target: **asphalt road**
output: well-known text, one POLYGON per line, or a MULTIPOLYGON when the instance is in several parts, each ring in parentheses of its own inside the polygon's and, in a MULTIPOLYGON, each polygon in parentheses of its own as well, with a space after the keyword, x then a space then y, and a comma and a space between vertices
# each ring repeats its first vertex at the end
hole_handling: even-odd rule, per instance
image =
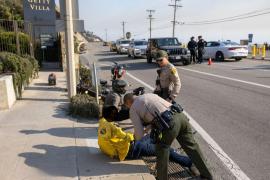
MULTIPOLYGON (((270 61, 251 60, 245 59, 238 62, 228 60, 224 62, 214 62, 210 67, 206 63, 186 66, 178 65, 177 68, 181 78, 182 86, 180 95, 177 99, 177 102, 181 103, 185 109, 200 125, 220 146, 236 164, 238 164, 243 171, 250 179, 261 180, 265 180, 270 179, 270 95, 270 61)), ((101 70, 109 70, 109 67, 104 65, 110 65, 112 61, 116 61, 120 63, 127 64, 127 69, 130 74, 143 81, 154 88, 157 66, 154 64, 147 64, 145 59, 132 59, 127 57, 127 55, 118 55, 109 51, 109 47, 104 47, 99 44, 94 43, 89 45, 91 54, 85 54, 81 56, 81 62, 85 64, 94 60, 99 64, 101 70)), ((200 136, 197 140, 202 144, 202 148, 206 155, 209 162, 218 175, 214 176, 218 179, 230 179, 234 178, 230 174, 218 159, 211 151, 208 146, 200 136)), ((127 77, 134 86, 142 86, 133 79, 127 77)))

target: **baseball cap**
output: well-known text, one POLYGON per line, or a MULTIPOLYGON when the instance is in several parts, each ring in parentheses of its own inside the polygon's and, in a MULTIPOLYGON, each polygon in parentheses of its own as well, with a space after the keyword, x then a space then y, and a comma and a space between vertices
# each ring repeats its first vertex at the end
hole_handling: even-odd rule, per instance
POLYGON ((165 56, 167 59, 168 55, 167 52, 163 50, 158 50, 156 54, 155 60, 160 60, 164 58, 165 56))

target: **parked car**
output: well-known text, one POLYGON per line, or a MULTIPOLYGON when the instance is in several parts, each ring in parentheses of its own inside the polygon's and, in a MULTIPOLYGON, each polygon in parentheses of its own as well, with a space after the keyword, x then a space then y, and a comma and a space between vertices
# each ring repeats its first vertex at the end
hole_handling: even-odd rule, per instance
POLYGON ((171 62, 181 62, 185 65, 191 64, 190 63, 190 51, 186 48, 181 47, 182 44, 179 42, 177 38, 168 37, 164 37, 162 38, 152 38, 148 40, 147 51, 146 50, 147 61, 148 63, 152 63, 152 59, 154 58, 157 51, 160 50, 165 50, 168 54, 170 63, 171 62))
POLYGON ((223 61, 226 59, 234 59, 238 61, 242 59, 242 58, 246 58, 248 55, 248 47, 231 41, 226 41, 222 42, 218 41, 209 41, 211 42, 207 42, 207 44, 205 48, 205 51, 204 58, 209 59, 209 58, 214 59, 217 61, 223 61))
POLYGON ((116 52, 117 51, 116 42, 111 42, 110 45, 110 51, 112 52, 116 52))
POLYGON ((116 41, 117 53, 120 54, 126 54, 128 53, 129 43, 130 45, 130 40, 120 39, 122 40, 118 40, 116 41))
POLYGON ((110 44, 108 42, 104 41, 103 44, 103 46, 108 46, 110 44))
POLYGON ((130 42, 130 45, 128 51, 128 57, 133 57, 133 58, 145 56, 146 54, 147 45, 147 41, 145 40, 134 40, 130 42))

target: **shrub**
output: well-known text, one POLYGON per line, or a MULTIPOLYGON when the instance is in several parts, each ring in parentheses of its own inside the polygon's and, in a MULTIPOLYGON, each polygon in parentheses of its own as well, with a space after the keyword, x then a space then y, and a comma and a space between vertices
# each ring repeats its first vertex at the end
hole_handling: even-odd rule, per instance
POLYGON ((99 116, 99 107, 94 98, 86 94, 79 94, 71 98, 71 102, 69 107, 69 111, 70 115, 77 116, 85 118, 98 118, 99 116))
POLYGON ((3 73, 3 67, 4 69, 3 64, 0 60, 0 74, 3 73))
POLYGON ((24 58, 12 53, 6 52, 1 52, 0 55, 0 61, 2 64, 2 72, 5 73, 13 73, 13 81, 15 90, 17 97, 21 98, 22 94, 22 89, 23 85, 27 84, 28 86, 29 82, 29 79, 32 78, 33 73, 33 69, 34 69, 32 64, 28 59, 24 58))
MULTIPOLYGON (((5 51, 15 53, 17 52, 16 43, 16 36, 15 32, 0 32, 0 42, 4 43, 5 44, 4 46, 0 46, 0 51, 5 51)), ((26 54, 30 52, 29 51, 30 40, 29 36, 23 33, 19 33, 19 35, 20 49, 22 54, 26 54)))
POLYGON ((39 64, 37 60, 35 58, 28 55, 23 55, 24 58, 28 59, 31 63, 33 67, 32 77, 34 78, 38 77, 39 68, 39 64))
POLYGON ((81 65, 79 70, 81 83, 85 86, 90 87, 92 86, 92 77, 91 70, 86 67, 81 65))

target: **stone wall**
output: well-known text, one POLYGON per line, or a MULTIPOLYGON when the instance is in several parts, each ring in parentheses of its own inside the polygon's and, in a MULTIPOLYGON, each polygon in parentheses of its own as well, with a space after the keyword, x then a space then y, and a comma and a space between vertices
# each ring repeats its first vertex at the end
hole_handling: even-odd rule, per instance
POLYGON ((0 76, 0 110, 3 110, 11 108, 14 103, 15 103, 16 99, 16 97, 13 84, 13 80, 12 75, 3 75, 5 76, 0 76))

